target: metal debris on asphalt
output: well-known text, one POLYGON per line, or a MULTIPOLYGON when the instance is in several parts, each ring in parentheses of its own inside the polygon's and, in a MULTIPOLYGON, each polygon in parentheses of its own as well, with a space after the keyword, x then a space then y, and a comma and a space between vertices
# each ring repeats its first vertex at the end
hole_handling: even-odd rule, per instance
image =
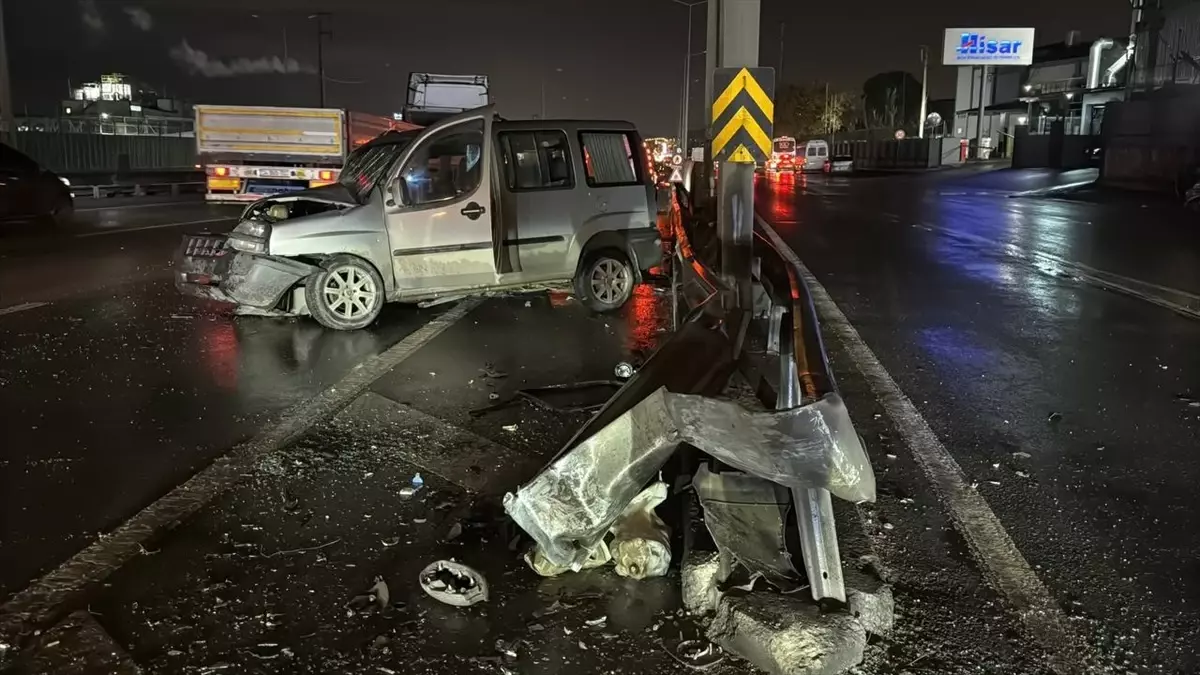
POLYGON ((419 575, 419 582, 423 590, 431 597, 443 603, 455 606, 464 607, 488 600, 488 586, 484 576, 470 567, 452 560, 439 560, 427 566, 419 575))
POLYGON ((705 640, 690 639, 680 642, 673 651, 669 649, 660 641, 660 647, 682 665, 695 669, 705 669, 721 662, 724 658, 724 653, 718 646, 705 640))
POLYGON ((518 424, 513 424, 509 425, 503 425, 502 428, 504 431, 511 432, 515 432, 518 428, 518 424))

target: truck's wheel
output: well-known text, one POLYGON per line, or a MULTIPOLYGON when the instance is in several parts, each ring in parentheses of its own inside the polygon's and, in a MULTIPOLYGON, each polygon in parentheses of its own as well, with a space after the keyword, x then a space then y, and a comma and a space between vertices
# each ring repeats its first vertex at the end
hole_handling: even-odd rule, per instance
POLYGON ((603 313, 615 311, 625 304, 632 294, 636 276, 628 257, 618 249, 604 249, 588 253, 585 257, 574 280, 576 294, 586 307, 596 312, 603 313))
POLYGON ((313 317, 323 326, 338 330, 356 330, 370 325, 378 316, 384 303, 385 292, 382 277, 374 267, 366 261, 351 255, 336 255, 321 263, 322 269, 308 278, 305 287, 306 303, 313 317))

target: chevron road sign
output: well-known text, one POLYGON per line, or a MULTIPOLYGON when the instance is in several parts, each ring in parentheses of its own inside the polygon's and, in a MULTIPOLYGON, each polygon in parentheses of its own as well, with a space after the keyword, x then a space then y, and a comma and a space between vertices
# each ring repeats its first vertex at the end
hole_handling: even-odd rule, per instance
POLYGON ((774 68, 744 68, 719 68, 714 71, 713 91, 719 92, 712 105, 712 152, 715 160, 744 163, 763 163, 770 158, 772 151, 774 68))

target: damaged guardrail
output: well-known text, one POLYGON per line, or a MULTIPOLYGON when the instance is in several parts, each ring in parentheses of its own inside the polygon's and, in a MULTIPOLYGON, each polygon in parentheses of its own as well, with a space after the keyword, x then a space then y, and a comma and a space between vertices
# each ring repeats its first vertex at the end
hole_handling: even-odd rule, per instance
MULTIPOLYGON (((815 312, 803 280, 764 222, 756 222, 752 261, 728 266, 749 271, 748 278, 717 274, 720 255, 740 255, 741 249, 720 243, 714 226, 693 219, 677 225, 671 267, 672 310, 686 310, 675 332, 541 472, 503 500, 508 515, 536 541, 529 564, 542 575, 594 567, 616 558, 618 574, 638 578, 666 573, 666 526, 652 511, 666 497, 667 485, 676 485, 675 498, 697 499, 717 554, 684 561, 684 598, 689 610, 717 613, 709 627, 709 639, 771 673, 837 672, 861 661, 866 629, 844 609, 847 601, 831 496, 857 503, 875 500, 875 475, 829 370, 815 312), (805 570, 796 569, 787 545, 790 526, 783 516, 793 508, 805 570), (769 624, 783 633, 805 630, 806 650, 767 634, 769 624), (746 593, 761 578, 781 594, 746 593), (808 584, 814 603, 804 604, 792 594, 808 584), (753 394, 724 396, 735 389, 753 394), (776 615, 791 607, 794 617, 776 615)), ((684 556, 692 546, 685 535, 684 556)), ((690 523, 679 523, 686 536, 690 523)))

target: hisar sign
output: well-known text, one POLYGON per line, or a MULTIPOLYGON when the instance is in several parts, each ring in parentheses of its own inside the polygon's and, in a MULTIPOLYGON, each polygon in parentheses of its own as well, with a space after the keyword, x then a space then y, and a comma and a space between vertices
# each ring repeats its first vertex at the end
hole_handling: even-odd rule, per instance
POLYGON ((1033 28, 950 28, 945 31, 943 51, 943 64, 955 66, 996 65, 1011 65, 1026 66, 1032 63, 1035 32, 1033 28))

